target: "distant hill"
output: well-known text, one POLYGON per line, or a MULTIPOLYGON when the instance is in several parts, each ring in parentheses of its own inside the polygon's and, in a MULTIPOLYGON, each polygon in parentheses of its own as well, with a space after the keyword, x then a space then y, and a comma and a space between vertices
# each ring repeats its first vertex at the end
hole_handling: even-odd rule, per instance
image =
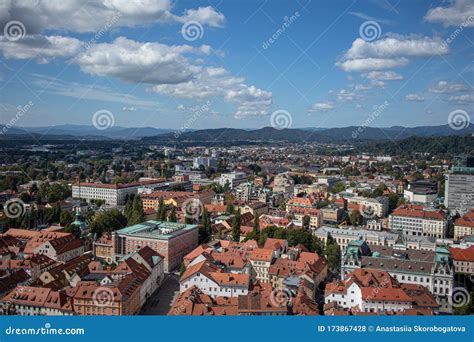
MULTIPOLYGON (((93 126, 81 125, 56 125, 58 126, 42 127, 13 127, 7 130, 6 135, 22 135, 37 134, 40 136, 46 136, 50 138, 57 136, 91 137, 114 139, 126 139, 124 140, 140 139, 147 136, 155 136, 173 131, 169 129, 161 129, 150 127, 139 127, 135 128, 115 127, 108 128, 104 130, 100 130, 93 126)), ((0 125, 0 130, 4 127, 0 125)))
POLYGON ((399 140, 414 136, 426 137, 433 136, 461 136, 474 133, 474 125, 461 130, 454 130, 447 125, 439 126, 428 126, 409 128, 396 126, 387 128, 378 128, 368 127, 361 129, 356 126, 352 126, 341 128, 317 129, 311 130, 307 128, 301 129, 284 129, 280 130, 270 127, 254 130, 247 130, 227 128, 198 130, 191 132, 185 132, 178 136, 174 134, 164 134, 154 137, 147 137, 143 140, 148 140, 182 142, 196 142, 261 141, 312 142, 328 143, 333 142, 337 143, 346 142, 350 143, 354 141, 374 141, 399 140))
MULTIPOLYGON (((258 129, 242 129, 226 128, 195 130, 190 130, 177 135, 174 130, 149 127, 140 127, 134 128, 116 127, 100 130, 93 126, 79 125, 62 125, 47 127, 10 127, 4 134, 0 135, 0 139, 24 139, 33 138, 43 140, 52 140, 76 138, 91 140, 106 140, 110 139, 119 140, 131 140, 142 139, 147 142, 175 143, 212 142, 278 142, 283 141, 295 143, 311 142, 330 143, 348 143, 364 141, 376 141, 399 140, 411 137, 450 136, 461 136, 474 134, 474 125, 470 124, 467 128, 460 130, 454 130, 448 125, 435 126, 405 127, 397 126, 381 128, 367 127, 362 129, 356 126, 337 128, 308 128, 284 129, 280 130, 270 127, 258 129)), ((5 127, 0 124, 0 131, 5 127)))

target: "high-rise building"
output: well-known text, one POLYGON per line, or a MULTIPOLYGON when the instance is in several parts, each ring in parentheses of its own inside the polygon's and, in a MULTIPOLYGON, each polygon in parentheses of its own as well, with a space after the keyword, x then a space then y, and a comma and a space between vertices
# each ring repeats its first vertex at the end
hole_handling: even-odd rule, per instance
POLYGON ((474 208, 474 157, 461 156, 456 161, 450 173, 446 175, 445 184, 445 198, 444 203, 447 208, 452 209, 456 209, 462 212, 474 208))

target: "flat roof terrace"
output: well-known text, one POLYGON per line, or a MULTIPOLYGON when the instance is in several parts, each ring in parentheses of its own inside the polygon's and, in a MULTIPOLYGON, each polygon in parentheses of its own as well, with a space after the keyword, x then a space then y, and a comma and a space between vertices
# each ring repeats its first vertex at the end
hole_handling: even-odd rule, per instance
POLYGON ((133 237, 140 237, 152 239, 158 239, 167 240, 175 237, 185 233, 192 230, 197 229, 198 225, 172 222, 164 221, 160 221, 150 220, 138 224, 126 227, 115 232, 121 235, 127 235, 133 237))

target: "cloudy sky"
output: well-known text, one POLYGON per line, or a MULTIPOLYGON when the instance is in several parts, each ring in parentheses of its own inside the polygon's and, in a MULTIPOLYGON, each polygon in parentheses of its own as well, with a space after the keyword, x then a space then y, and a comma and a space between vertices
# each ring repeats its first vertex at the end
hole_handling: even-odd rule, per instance
POLYGON ((370 126, 413 126, 447 124, 449 114, 455 110, 464 110, 471 115, 474 102, 474 0, 437 1, 381 0, 351 1, 347 0, 309 1, 212 0, 200 1, 146 0, 0 0, 0 104, 0 123, 10 122, 14 118, 17 126, 39 126, 69 124, 92 125, 94 113, 105 110, 113 114, 115 126, 179 128, 192 119, 193 128, 239 127, 250 128, 270 126, 271 114, 278 110, 290 114, 292 127, 338 127, 363 124, 370 117, 370 126), (385 109, 374 118, 373 111, 382 104, 385 109), (18 115, 19 110, 29 104, 28 109, 18 115))

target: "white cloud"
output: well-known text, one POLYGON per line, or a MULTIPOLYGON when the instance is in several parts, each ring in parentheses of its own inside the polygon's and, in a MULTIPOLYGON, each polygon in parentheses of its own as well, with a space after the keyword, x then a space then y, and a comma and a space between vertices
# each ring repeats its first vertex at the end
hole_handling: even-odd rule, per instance
POLYGON ((448 7, 436 7, 429 10, 426 15, 424 19, 427 21, 435 23, 441 23, 444 27, 451 26, 459 26, 463 25, 469 27, 474 27, 474 2, 471 0, 453 0, 448 7))
POLYGON ((349 91, 345 89, 341 89, 337 95, 337 99, 340 101, 352 101, 359 97, 358 96, 356 93, 352 92, 349 91))
POLYGON ((209 7, 201 7, 197 9, 190 9, 185 12, 183 16, 174 18, 179 22, 184 23, 190 21, 196 21, 202 24, 204 23, 212 27, 222 27, 225 22, 225 18, 223 14, 218 12, 212 7, 208 6, 209 7))
POLYGON ((227 102, 236 103, 237 107, 233 117, 240 118, 263 115, 267 114, 272 101, 272 93, 267 91, 262 90, 254 86, 247 85, 244 78, 232 76, 228 71, 222 68, 207 67, 188 81, 177 84, 162 84, 151 87, 150 90, 161 94, 178 98, 199 99, 218 97, 222 98, 227 102))
POLYGON ((405 58, 388 58, 384 59, 378 58, 365 58, 363 59, 348 60, 346 61, 338 62, 335 64, 345 71, 350 72, 365 72, 373 70, 380 70, 389 69, 393 68, 400 67, 407 65, 409 61, 405 58))
POLYGON ((388 37, 370 42, 357 38, 352 44, 351 48, 345 52, 341 60, 336 63, 342 70, 360 72, 375 70, 381 70, 404 66, 409 63, 409 58, 424 58, 439 55, 444 55, 449 53, 449 47, 439 38, 392 35, 388 37))
POLYGON ((456 96, 451 96, 449 99, 449 101, 457 104, 467 104, 474 103, 474 95, 472 94, 466 94, 462 95, 456 96))
POLYGON ((403 79, 403 76, 395 72, 391 71, 372 71, 362 76, 366 78, 372 80, 384 81, 401 80, 403 79))
POLYGON ((16 1, 8 0, 2 0, 1 13, 9 13, 10 15, 0 15, 0 26, 3 27, 5 23, 11 20, 18 20, 25 24, 28 33, 40 33, 45 30, 57 30, 73 32, 96 32, 104 27, 114 17, 120 17, 113 23, 113 27, 127 27, 142 26, 157 23, 182 23, 187 20, 198 20, 201 24, 219 28, 225 24, 225 16, 210 6, 187 10, 182 16, 171 13, 173 3, 169 0, 91 0, 43 1, 21 0, 16 1))
POLYGON ((439 81, 436 85, 430 88, 429 91, 433 93, 438 93, 442 94, 451 93, 461 92, 468 91, 469 89, 465 84, 461 83, 450 83, 446 81, 439 81))
POLYGON ((17 41, 9 41, 5 36, 0 36, 0 49, 6 59, 28 59, 32 58, 36 60, 40 63, 46 63, 50 60, 56 58, 68 58, 78 53, 81 47, 81 42, 74 38, 58 36, 28 35, 17 41))
POLYGON ((323 102, 321 103, 314 103, 307 111, 310 113, 325 112, 333 110, 335 107, 333 103, 329 102, 323 102))
POLYGON ((417 102, 421 102, 425 101, 425 99, 422 95, 411 93, 413 94, 408 94, 405 96, 405 100, 410 101, 417 102))
POLYGON ((111 43, 105 43, 93 45, 89 50, 85 51, 78 56, 75 61, 80 67, 83 72, 98 76, 110 76, 115 77, 125 82, 157 84, 174 84, 188 81, 201 71, 201 66, 194 65, 184 56, 188 54, 196 54, 209 53, 209 47, 204 45, 198 48, 195 48, 188 45, 172 46, 158 43, 143 43, 134 41, 123 37, 120 37, 111 43))
POLYGON ((124 106, 123 108, 122 106, 122 111, 127 112, 133 112, 137 110, 137 108, 136 107, 132 107, 124 106))

